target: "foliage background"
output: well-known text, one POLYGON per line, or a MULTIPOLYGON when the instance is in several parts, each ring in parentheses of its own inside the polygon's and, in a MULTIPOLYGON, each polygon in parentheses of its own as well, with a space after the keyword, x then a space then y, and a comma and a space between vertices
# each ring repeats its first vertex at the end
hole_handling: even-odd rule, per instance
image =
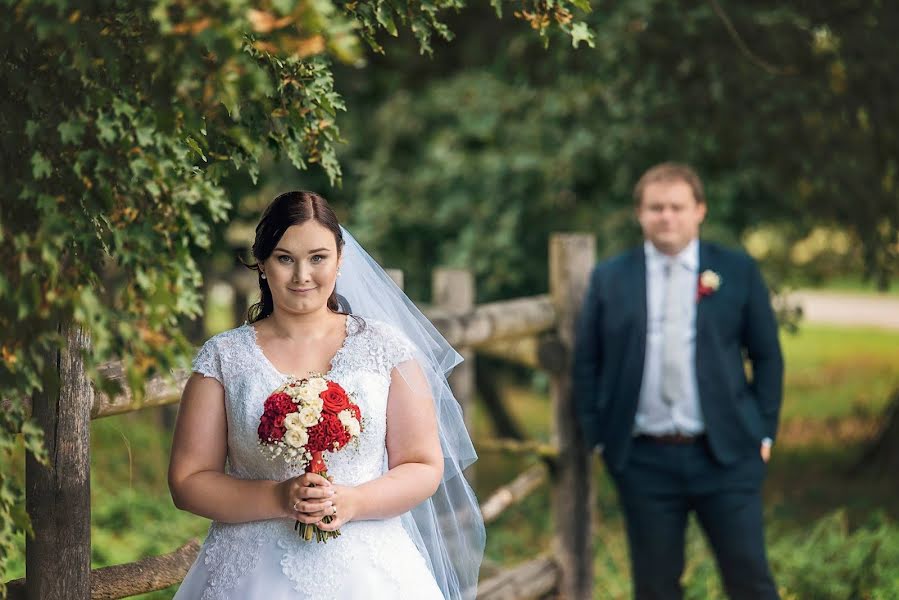
POLYGON ((384 260, 427 282, 427 265, 446 264, 474 268, 484 300, 546 289, 544 261, 550 231, 574 229, 597 232, 601 255, 612 254, 636 240, 630 190, 643 170, 662 160, 681 160, 697 166, 706 183, 711 212, 704 235, 732 244, 755 232, 755 251, 772 275, 826 278, 848 270, 864 271, 884 289, 897 269, 897 122, 895 85, 890 84, 897 60, 889 48, 892 33, 899 31, 899 8, 888 3, 832 2, 786 6, 780 2, 729 3, 726 13, 718 3, 645 1, 597 2, 587 20, 596 34, 596 47, 573 52, 561 43, 546 50, 510 22, 493 23, 482 10, 465 12, 450 23, 458 34, 451 46, 438 49, 433 60, 418 58, 408 44, 374 60, 366 77, 337 77, 350 111, 343 127, 350 143, 339 152, 347 174, 345 186, 331 195, 348 213, 363 240, 382 251, 384 260), (794 244, 814 235, 802 250, 791 256, 794 244))
MULTIPOLYGON (((707 184, 711 213, 704 235, 732 244, 743 242, 761 260, 771 280, 801 283, 860 274, 884 290, 898 271, 897 92, 893 79, 899 58, 891 46, 899 27, 896 3, 842 0, 786 6, 773 0, 723 6, 715 0, 580 2, 535 0, 466 5, 460 0, 415 1, 237 0, 233 2, 6 0, 0 3, 0 50, 5 95, 0 98, 0 251, 9 259, 0 263, 0 421, 0 455, 11 465, 24 445, 41 457, 39 435, 21 402, 43 387, 53 388, 60 324, 72 320, 92 331, 88 369, 119 356, 135 389, 146 377, 184 363, 203 328, 197 325, 207 282, 234 269, 234 255, 246 249, 257 213, 274 194, 290 187, 322 190, 357 236, 387 265, 404 269, 412 297, 426 301, 433 265, 463 266, 475 272, 480 301, 545 291, 547 238, 555 230, 594 231, 603 257, 635 241, 630 188, 642 170, 662 159, 694 163, 707 184)), ((4 469, 0 486, 0 567, 17 552, 14 539, 28 528, 22 501, 21 469, 4 469)))

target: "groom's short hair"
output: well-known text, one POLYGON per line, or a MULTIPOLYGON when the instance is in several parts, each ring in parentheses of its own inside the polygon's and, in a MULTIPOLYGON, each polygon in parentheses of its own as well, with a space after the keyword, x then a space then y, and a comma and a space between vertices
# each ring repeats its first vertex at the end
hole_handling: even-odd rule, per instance
POLYGON ((665 162, 656 165, 647 170, 640 178, 635 186, 633 194, 636 205, 640 206, 645 188, 651 183, 681 181, 688 184, 691 188, 695 199, 699 203, 705 204, 706 200, 702 183, 700 177, 692 167, 683 163, 665 162))

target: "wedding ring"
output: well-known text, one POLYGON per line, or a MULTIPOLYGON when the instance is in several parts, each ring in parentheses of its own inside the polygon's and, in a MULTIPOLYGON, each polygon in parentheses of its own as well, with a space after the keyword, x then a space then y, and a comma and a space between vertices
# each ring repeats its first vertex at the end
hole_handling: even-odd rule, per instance
POLYGON ((293 505, 293 507, 295 511, 299 511, 299 506, 298 508, 299 500, 297 500, 293 505))
POLYGON ((336 516, 337 514, 337 508, 336 506, 332 506, 332 515, 336 516))

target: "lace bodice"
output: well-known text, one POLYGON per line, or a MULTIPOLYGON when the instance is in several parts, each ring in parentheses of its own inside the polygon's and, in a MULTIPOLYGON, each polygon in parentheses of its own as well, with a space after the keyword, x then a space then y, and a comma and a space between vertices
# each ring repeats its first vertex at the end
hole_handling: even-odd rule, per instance
MULTIPOLYGON (((357 445, 353 444, 336 453, 325 453, 329 472, 336 482, 346 485, 357 485, 381 475, 385 462, 386 410, 391 371, 398 363, 411 358, 411 347, 399 332, 381 322, 347 317, 346 338, 332 360, 330 370, 324 376, 337 382, 353 395, 361 410, 365 427, 357 445)), ((245 479, 263 479, 282 480, 301 474, 301 469, 288 467, 283 460, 272 460, 259 447, 257 429, 265 398, 287 379, 288 375, 279 372, 265 356, 257 342, 255 328, 247 324, 215 336, 205 343, 194 360, 193 371, 216 379, 224 386, 228 431, 227 471, 233 476, 245 479)))
MULTIPOLYGON (((329 474, 337 484, 357 485, 379 477, 387 470, 386 413, 391 372, 396 365, 412 358, 412 344, 398 331, 379 321, 348 317, 346 339, 332 360, 326 378, 337 382, 353 395, 362 412, 364 428, 357 445, 352 444, 338 452, 325 454, 329 474)), ((210 573, 210 582, 202 599, 225 598, 241 577, 255 567, 260 548, 267 541, 276 540, 283 550, 281 569, 297 586, 308 585, 308 571, 318 560, 332 563, 338 555, 341 562, 363 559, 378 563, 377 567, 390 575, 397 567, 388 560, 390 548, 372 550, 388 540, 383 527, 403 529, 399 517, 387 521, 350 522, 342 527, 343 536, 325 544, 307 543, 297 540, 292 520, 282 519, 236 524, 212 523, 204 549, 205 561, 210 573), (368 548, 365 558, 357 556, 361 548, 368 548)), ((289 377, 278 371, 262 352, 252 326, 245 324, 215 336, 204 344, 193 363, 194 371, 219 381, 224 386, 228 433, 227 472, 237 478, 282 480, 301 474, 302 470, 279 459, 271 460, 258 441, 257 430, 265 399, 289 377)), ((326 598, 329 583, 326 575, 315 587, 326 598)), ((332 568, 322 571, 337 576, 332 568)))

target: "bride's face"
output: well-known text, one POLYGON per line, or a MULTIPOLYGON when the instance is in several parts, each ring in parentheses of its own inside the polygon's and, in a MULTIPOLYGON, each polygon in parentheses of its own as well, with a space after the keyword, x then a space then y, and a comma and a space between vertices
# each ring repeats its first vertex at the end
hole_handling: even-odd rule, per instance
POLYGON ((338 269, 341 261, 334 233, 313 219, 302 224, 292 226, 287 229, 269 257, 261 265, 271 291, 275 308, 292 314, 306 314, 324 309, 335 286, 338 269))

